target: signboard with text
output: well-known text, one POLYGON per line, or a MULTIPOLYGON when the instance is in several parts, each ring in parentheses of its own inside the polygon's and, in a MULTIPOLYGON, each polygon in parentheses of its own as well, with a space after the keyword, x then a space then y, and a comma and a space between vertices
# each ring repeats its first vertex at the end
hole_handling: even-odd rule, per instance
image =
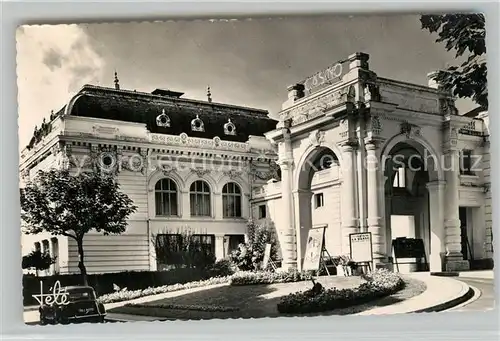
POLYGON ((353 233, 349 235, 350 245, 350 255, 352 260, 357 263, 369 263, 373 261, 372 244, 372 237, 371 232, 364 232, 360 233, 353 233))
POLYGON ((321 227, 319 228, 314 228, 310 229, 308 234, 305 255, 304 254, 303 270, 308 271, 312 271, 319 270, 322 255, 324 239, 325 227, 321 227))
POLYGON ((320 90, 330 85, 338 83, 342 81, 342 77, 349 71, 349 68, 346 61, 340 61, 320 71, 305 79, 302 83, 304 86, 304 91, 305 97, 320 90))

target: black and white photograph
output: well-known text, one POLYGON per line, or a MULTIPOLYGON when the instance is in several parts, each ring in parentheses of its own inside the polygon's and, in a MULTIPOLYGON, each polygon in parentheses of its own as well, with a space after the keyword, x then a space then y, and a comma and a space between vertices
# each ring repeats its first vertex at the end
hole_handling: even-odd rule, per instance
POLYGON ((24 322, 29 325, 65 325, 95 323, 285 317, 391 315, 414 313, 479 312, 494 309, 494 256, 487 73, 486 20, 483 13, 335 14, 245 18, 22 25, 16 31, 19 145, 19 182, 24 322))

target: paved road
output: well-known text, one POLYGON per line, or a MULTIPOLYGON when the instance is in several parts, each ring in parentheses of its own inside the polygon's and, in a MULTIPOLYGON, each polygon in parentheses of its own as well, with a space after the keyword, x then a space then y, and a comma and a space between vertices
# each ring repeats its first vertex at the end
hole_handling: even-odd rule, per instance
POLYGON ((457 279, 467 284, 476 288, 481 292, 480 297, 476 300, 470 303, 452 310, 455 311, 483 311, 493 309, 495 308, 495 300, 494 283, 494 279, 473 278, 461 277, 457 278, 457 279))

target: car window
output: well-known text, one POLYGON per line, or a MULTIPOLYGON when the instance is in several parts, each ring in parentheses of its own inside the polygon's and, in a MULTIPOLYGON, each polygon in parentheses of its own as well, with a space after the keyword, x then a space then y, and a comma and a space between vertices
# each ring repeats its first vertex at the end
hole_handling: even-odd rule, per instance
POLYGON ((89 289, 73 289, 69 290, 66 291, 69 295, 69 299, 70 301, 82 299, 95 299, 93 291, 89 289))

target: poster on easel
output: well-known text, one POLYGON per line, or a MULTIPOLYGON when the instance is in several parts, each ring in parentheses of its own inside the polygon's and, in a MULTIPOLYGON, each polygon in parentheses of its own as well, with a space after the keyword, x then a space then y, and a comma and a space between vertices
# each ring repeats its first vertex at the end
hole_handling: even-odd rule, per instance
POLYGON ((321 259, 323 253, 324 243, 324 239, 325 227, 320 227, 318 228, 313 228, 309 230, 307 240, 305 255, 304 254, 303 270, 308 271, 318 271, 320 267, 321 259))
POLYGON ((350 252, 351 260, 357 263, 370 263, 373 261, 372 244, 372 237, 371 232, 364 232, 360 233, 352 233, 349 235, 350 247, 350 252))

